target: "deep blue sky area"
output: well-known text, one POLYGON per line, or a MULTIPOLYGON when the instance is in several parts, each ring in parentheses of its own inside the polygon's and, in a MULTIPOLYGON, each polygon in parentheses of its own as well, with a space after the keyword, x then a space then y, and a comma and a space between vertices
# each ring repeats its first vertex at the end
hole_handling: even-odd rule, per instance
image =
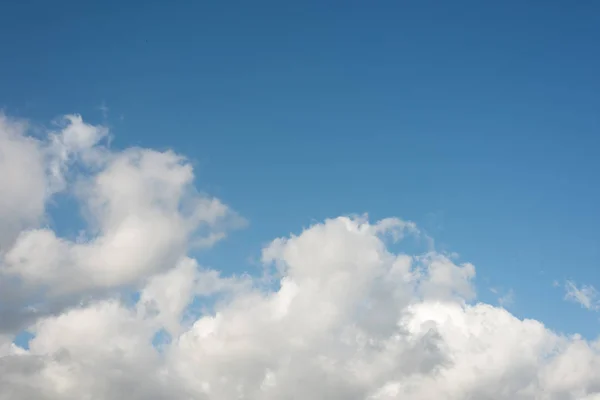
MULTIPOLYGON (((199 255, 201 261, 229 272, 254 268, 248 260, 257 258, 262 244, 327 217, 367 212, 375 219, 392 216, 413 220, 436 239, 437 249, 456 252, 477 266, 480 299, 495 302, 489 287, 514 291, 515 302, 508 308, 518 316, 540 319, 556 330, 576 330, 590 337, 600 333, 599 315, 563 300, 564 290, 552 286, 567 279, 600 287, 600 156, 600 2, 594 1, 364 1, 144 2, 6 1, 0 8, 0 107, 7 114, 45 124, 65 113, 80 113, 88 121, 111 125, 115 147, 140 146, 162 149, 171 148, 189 157, 196 165, 199 188, 221 198, 251 222, 209 253, 199 255)), ((57 226, 71 220, 64 210, 54 214, 57 226)))

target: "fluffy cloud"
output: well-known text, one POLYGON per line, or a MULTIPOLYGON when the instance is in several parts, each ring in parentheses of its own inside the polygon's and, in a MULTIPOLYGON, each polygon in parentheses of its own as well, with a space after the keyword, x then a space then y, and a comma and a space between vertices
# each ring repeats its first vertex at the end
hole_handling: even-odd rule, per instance
POLYGON ((102 144, 109 132, 104 128, 85 124, 79 116, 67 116, 57 130, 38 140, 28 136, 26 124, 0 119, 0 185, 6 196, 0 203, 0 371, 0 399, 254 399, 258 400, 308 398, 349 399, 598 399, 600 395, 600 341, 590 342, 580 337, 557 335, 538 321, 517 319, 504 309, 477 302, 474 287, 475 267, 432 249, 424 254, 393 253, 391 243, 409 235, 428 240, 414 224, 393 217, 373 223, 366 217, 336 217, 314 225, 295 235, 274 240, 262 249, 263 275, 226 276, 201 266, 188 255, 194 246, 209 246, 242 220, 219 200, 202 195, 194 189, 192 167, 181 155, 144 149, 113 150, 102 144), (77 239, 62 237, 44 224, 46 203, 63 190, 79 202, 88 229, 77 239), (33 336, 27 349, 14 345, 14 337, 25 327, 33 336))
POLYGON ((44 207, 47 196, 47 191, 44 167, 44 156, 39 141, 24 135, 27 125, 22 121, 11 120, 0 113, 0 186, 2 195, 0 195, 0 220, 2 224, 0 231, 0 251, 6 250, 12 243, 19 232, 40 222, 44 212, 44 207))
POLYGON ((241 219, 219 200, 199 194, 194 189, 192 168, 185 158, 171 152, 158 152, 145 149, 131 149, 112 151, 100 143, 108 134, 106 128, 85 124, 79 116, 68 116, 61 120, 58 131, 50 131, 44 139, 34 139, 27 135, 26 124, 13 122, 3 116, 0 132, 1 147, 0 172, 3 196, 0 211, 0 256, 0 299, 3 305, 0 309, 0 332, 31 320, 36 315, 54 313, 79 302, 81 297, 97 296, 115 289, 138 286, 144 279, 174 266, 191 246, 209 246, 224 236, 228 228, 241 223, 241 219), (54 231, 43 225, 46 204, 60 191, 73 196, 79 203, 88 228, 80 237, 73 239, 59 237, 54 231))

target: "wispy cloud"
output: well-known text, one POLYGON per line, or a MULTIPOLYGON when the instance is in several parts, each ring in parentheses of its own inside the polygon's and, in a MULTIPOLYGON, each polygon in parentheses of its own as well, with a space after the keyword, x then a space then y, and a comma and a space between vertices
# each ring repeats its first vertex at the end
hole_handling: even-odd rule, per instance
POLYGON ((500 306, 505 307, 512 305, 514 302, 514 292, 511 288, 509 291, 498 299, 498 304, 499 302, 500 306))
POLYGON ((578 303, 584 308, 593 311, 600 311, 600 303, 598 300, 598 292, 593 286, 589 285, 582 285, 579 287, 572 281, 566 281, 565 286, 566 293, 564 299, 578 303))
POLYGON ((98 108, 101 112, 104 120, 106 120, 108 119, 109 109, 104 100, 98 108))
POLYGON ((505 308, 513 304, 514 304, 514 296, 515 298, 514 292, 511 288, 503 294, 501 294, 501 291, 496 288, 492 287, 488 290, 498 296, 498 300, 497 298, 498 303, 501 307, 505 308))

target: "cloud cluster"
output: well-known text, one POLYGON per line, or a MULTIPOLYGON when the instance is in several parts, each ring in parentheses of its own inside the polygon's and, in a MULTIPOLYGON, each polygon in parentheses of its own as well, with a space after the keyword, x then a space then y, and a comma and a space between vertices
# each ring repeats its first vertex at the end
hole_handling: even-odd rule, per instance
POLYGON ((418 254, 394 253, 390 244, 419 232, 414 224, 394 218, 373 222, 366 217, 340 217, 326 220, 288 237, 275 239, 262 249, 263 273, 230 277, 200 265, 188 255, 194 246, 209 247, 244 221, 221 201, 198 193, 193 187, 194 176, 190 164, 178 154, 141 149, 112 150, 104 144, 108 130, 84 123, 80 116, 67 116, 55 131, 37 139, 27 135, 27 124, 0 117, 0 378, 0 399, 205 399, 209 400, 358 399, 600 399, 600 342, 555 334, 538 321, 517 319, 504 309, 477 302, 473 282, 476 267, 435 251, 418 254), (47 206, 60 192, 76 198, 87 227, 77 238, 63 237, 47 226, 47 206), (27 347, 13 344, 16 335, 25 329, 33 336, 27 347))

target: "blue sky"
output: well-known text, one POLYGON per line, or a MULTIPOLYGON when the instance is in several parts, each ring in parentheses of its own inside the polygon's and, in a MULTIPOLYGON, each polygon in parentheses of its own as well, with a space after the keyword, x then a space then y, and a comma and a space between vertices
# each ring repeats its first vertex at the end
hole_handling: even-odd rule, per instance
MULTIPOLYGON (((508 307, 516 316, 540 319, 551 328, 594 336, 599 333, 598 315, 564 299, 565 280, 600 287, 599 145, 600 69, 600 5, 596 2, 435 2, 429 1, 383 2, 201 2, 106 2, 99 3, 26 1, 5 3, 0 18, 0 106, 5 113, 44 124, 60 115, 77 112, 90 121, 109 124, 115 136, 114 147, 172 148, 194 160, 199 188, 221 198, 250 221, 247 228, 235 233, 211 252, 199 255, 200 261, 229 272, 252 269, 262 244, 328 217, 367 212, 375 219, 392 216, 413 220, 433 237, 439 250, 454 251, 477 266, 479 299, 496 302, 490 288, 514 292, 514 303, 508 307)), ((54 210, 55 226, 66 232, 77 223, 67 208, 54 210)))

